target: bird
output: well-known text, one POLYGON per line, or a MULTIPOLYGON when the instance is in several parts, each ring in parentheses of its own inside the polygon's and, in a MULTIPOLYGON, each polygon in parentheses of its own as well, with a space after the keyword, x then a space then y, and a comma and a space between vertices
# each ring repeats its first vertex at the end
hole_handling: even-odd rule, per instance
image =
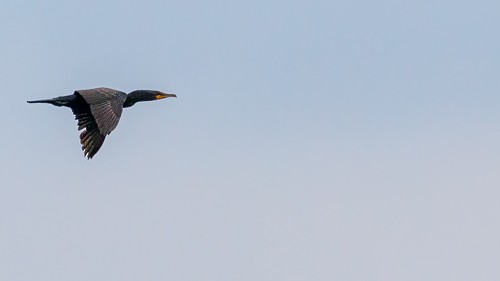
POLYGON ((69 107, 72 111, 78 123, 78 131, 82 131, 80 135, 80 141, 84 155, 87 159, 91 159, 99 150, 103 144, 105 139, 117 126, 121 116, 123 108, 127 108, 132 106, 138 102, 158 100, 171 97, 177 97, 176 95, 154 90, 137 90, 127 93, 121 91, 103 87, 98 88, 77 90, 71 95, 57 97, 50 99, 36 100, 26 101, 29 103, 45 103, 60 107, 69 107))

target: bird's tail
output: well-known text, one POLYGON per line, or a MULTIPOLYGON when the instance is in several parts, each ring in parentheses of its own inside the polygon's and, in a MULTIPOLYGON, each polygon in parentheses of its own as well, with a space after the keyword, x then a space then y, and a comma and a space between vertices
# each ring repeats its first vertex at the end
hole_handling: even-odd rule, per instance
POLYGON ((54 104, 54 100, 52 99, 46 99, 42 100, 37 100, 27 101, 27 103, 45 103, 54 104))
POLYGON ((37 100, 29 101, 26 102, 30 103, 46 103, 51 104, 57 106, 68 106, 69 103, 73 100, 73 96, 71 95, 69 96, 65 96, 49 99, 37 100))

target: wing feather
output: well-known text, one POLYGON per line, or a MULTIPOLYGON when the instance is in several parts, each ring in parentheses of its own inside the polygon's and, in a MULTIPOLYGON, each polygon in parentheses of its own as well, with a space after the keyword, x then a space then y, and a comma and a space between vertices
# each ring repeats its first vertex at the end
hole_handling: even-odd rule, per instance
POLYGON ((92 115, 97 124, 99 131, 105 135, 110 134, 117 126, 121 116, 123 108, 123 104, 126 99, 126 94, 119 91, 107 88, 95 88, 97 89, 81 90, 74 92, 78 94, 89 104, 92 115))
POLYGON ((80 135, 80 141, 82 145, 82 149, 86 157, 91 158, 97 153, 103 144, 106 137, 109 134, 116 128, 120 119, 123 108, 123 104, 126 99, 126 94, 122 92, 107 88, 97 88, 95 89, 81 90, 75 91, 78 101, 72 108, 76 120, 78 120, 78 130, 83 130, 80 135))
POLYGON ((91 112, 90 106, 80 97, 80 101, 76 105, 72 107, 72 110, 78 123, 78 130, 83 130, 80 135, 80 142, 85 156, 90 159, 97 153, 104 142, 106 135, 102 134, 99 130, 98 126, 91 112))

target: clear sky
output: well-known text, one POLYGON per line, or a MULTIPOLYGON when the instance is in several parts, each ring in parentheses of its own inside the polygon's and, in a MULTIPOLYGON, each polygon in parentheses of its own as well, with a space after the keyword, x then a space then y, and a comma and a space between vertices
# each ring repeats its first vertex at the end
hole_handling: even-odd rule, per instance
POLYGON ((498 1, 399 1, 393 0, 367 1, 5 1, 0 6, 0 78, 2 102, 0 106, 0 280, 16 281, 239 280, 258 281, 331 280, 499 280, 500 276, 500 123, 500 5, 498 1), (81 152, 75 120, 70 110, 46 105, 27 105, 26 100, 68 95, 75 90, 102 86, 123 90, 156 89, 177 94, 179 98, 139 104, 124 111, 120 123, 93 160, 86 160, 81 152))

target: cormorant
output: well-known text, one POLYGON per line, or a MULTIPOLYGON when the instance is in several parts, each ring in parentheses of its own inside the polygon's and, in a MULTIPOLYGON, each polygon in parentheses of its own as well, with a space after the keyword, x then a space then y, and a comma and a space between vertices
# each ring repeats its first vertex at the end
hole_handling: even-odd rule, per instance
POLYGON ((176 97, 176 94, 169 94, 158 91, 150 90, 137 90, 127 94, 117 90, 106 88, 95 88, 95 89, 76 90, 73 95, 63 96, 44 100, 26 101, 29 103, 48 103, 59 107, 63 106, 71 108, 76 120, 78 120, 78 130, 84 129, 80 135, 80 141, 85 155, 89 160, 99 151, 106 137, 115 129, 118 124, 123 108, 132 107, 136 102, 157 100, 169 97, 176 97))

